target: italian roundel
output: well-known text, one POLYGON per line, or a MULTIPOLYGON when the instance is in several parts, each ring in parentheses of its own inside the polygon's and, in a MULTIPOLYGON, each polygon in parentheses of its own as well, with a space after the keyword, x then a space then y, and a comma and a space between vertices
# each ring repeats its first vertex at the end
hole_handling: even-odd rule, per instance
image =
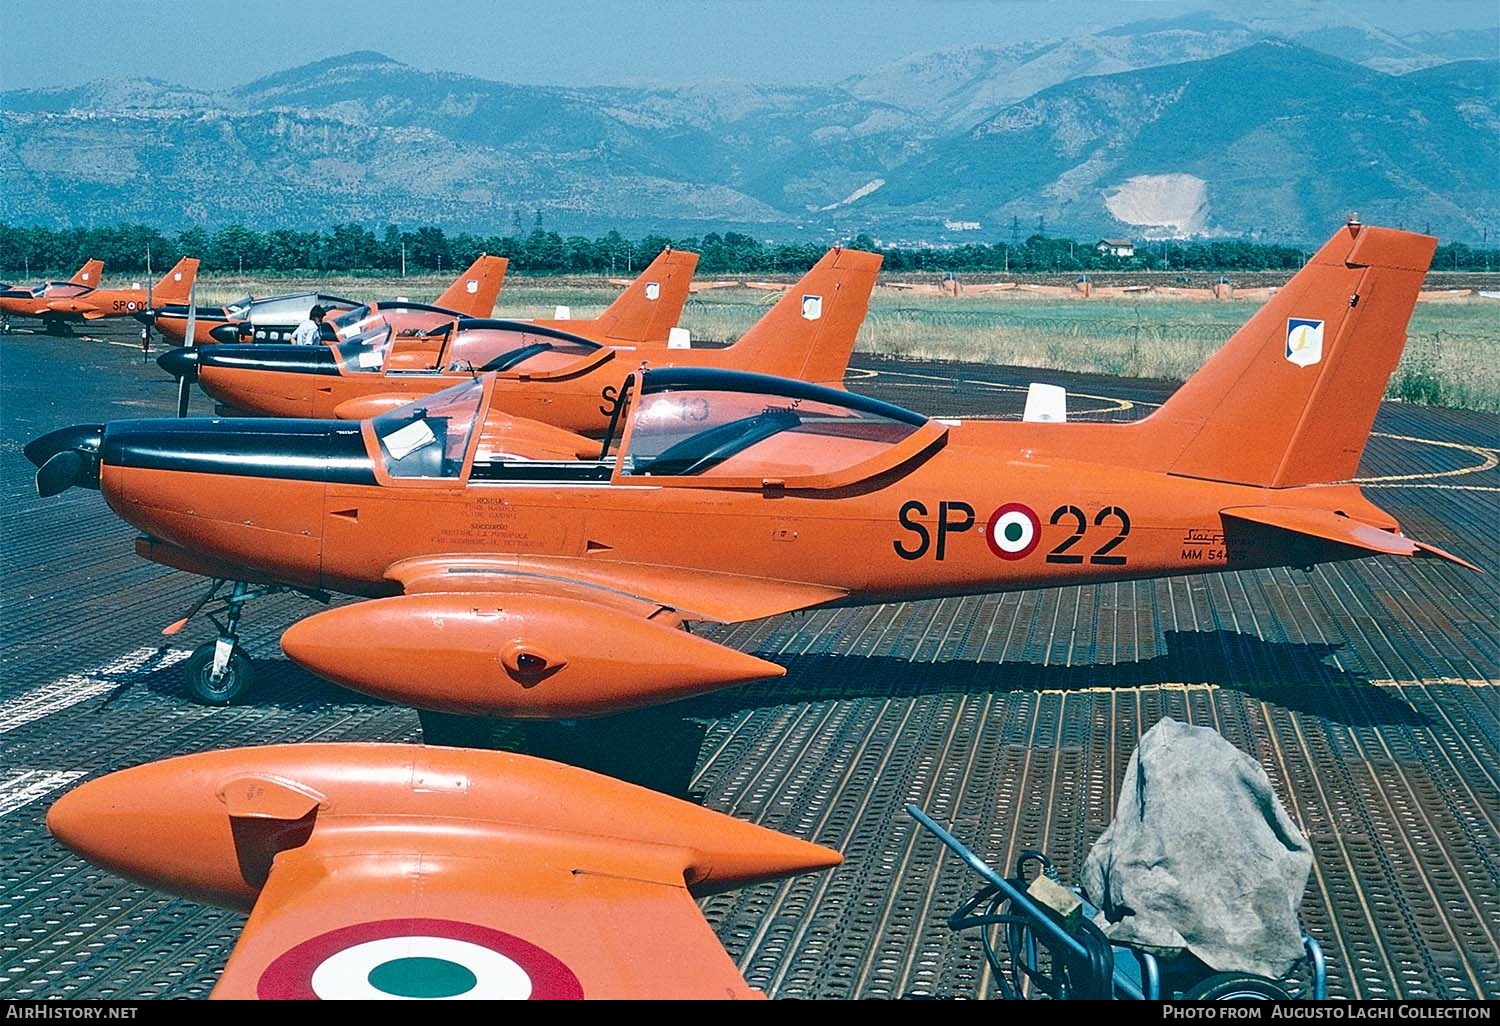
POLYGON ((997 508, 989 519, 986 531, 986 541, 994 554, 1005 560, 1019 560, 1030 554, 1039 544, 1041 531, 1038 516, 1028 507, 1019 503, 1008 503, 997 508))
POLYGON ((258 981, 257 994, 264 1000, 356 999, 503 999, 576 1000, 584 997, 581 983, 569 967, 547 951, 518 937, 482 926, 441 919, 394 919, 351 925, 310 938, 285 952, 268 965, 258 981))

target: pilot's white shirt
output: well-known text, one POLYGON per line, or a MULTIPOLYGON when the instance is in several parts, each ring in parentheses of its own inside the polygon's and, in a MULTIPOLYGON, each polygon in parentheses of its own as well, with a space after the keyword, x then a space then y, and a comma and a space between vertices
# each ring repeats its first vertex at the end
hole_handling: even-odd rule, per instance
POLYGON ((310 319, 306 319, 292 332, 291 341, 294 344, 312 345, 321 341, 320 330, 318 323, 310 319))

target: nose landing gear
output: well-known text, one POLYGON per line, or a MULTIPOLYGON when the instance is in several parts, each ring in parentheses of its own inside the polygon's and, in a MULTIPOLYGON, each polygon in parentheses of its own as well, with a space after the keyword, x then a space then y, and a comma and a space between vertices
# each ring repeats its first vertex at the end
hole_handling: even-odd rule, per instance
MULTIPOLYGON (((197 647, 185 662, 186 683, 193 698, 202 704, 223 706, 238 703, 246 697, 253 683, 253 663, 239 643, 238 628, 245 604, 253 599, 299 589, 278 585, 252 585, 246 582, 214 579, 208 589, 187 614, 163 630, 163 634, 173 635, 181 631, 191 619, 216 599, 224 603, 221 609, 204 613, 220 630, 217 639, 197 647), (232 586, 229 595, 219 595, 226 583, 232 586)), ((325 603, 330 600, 327 595, 318 592, 300 592, 325 603)))

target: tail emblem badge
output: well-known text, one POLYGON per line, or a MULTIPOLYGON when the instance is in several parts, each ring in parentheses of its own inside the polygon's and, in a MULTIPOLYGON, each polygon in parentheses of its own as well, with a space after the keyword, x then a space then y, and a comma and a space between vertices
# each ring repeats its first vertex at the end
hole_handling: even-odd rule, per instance
POLYGON ((1285 355, 1287 360, 1296 365, 1305 367, 1320 363, 1322 356, 1324 329, 1324 321, 1307 319, 1289 318, 1287 326, 1285 355))

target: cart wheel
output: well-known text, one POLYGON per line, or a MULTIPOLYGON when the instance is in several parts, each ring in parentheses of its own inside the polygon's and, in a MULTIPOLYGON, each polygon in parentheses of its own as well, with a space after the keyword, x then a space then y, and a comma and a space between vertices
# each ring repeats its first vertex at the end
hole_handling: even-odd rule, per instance
POLYGON ((1183 994, 1183 1000, 1230 1001, 1293 1001, 1293 995, 1270 979, 1248 974, 1226 972, 1212 975, 1194 985, 1183 994))
POLYGON ((215 644, 211 642, 197 648, 185 663, 185 674, 190 692, 199 702, 209 705, 229 705, 241 700, 250 689, 252 677, 252 661, 237 644, 233 649, 222 676, 215 681, 212 674, 215 644))

